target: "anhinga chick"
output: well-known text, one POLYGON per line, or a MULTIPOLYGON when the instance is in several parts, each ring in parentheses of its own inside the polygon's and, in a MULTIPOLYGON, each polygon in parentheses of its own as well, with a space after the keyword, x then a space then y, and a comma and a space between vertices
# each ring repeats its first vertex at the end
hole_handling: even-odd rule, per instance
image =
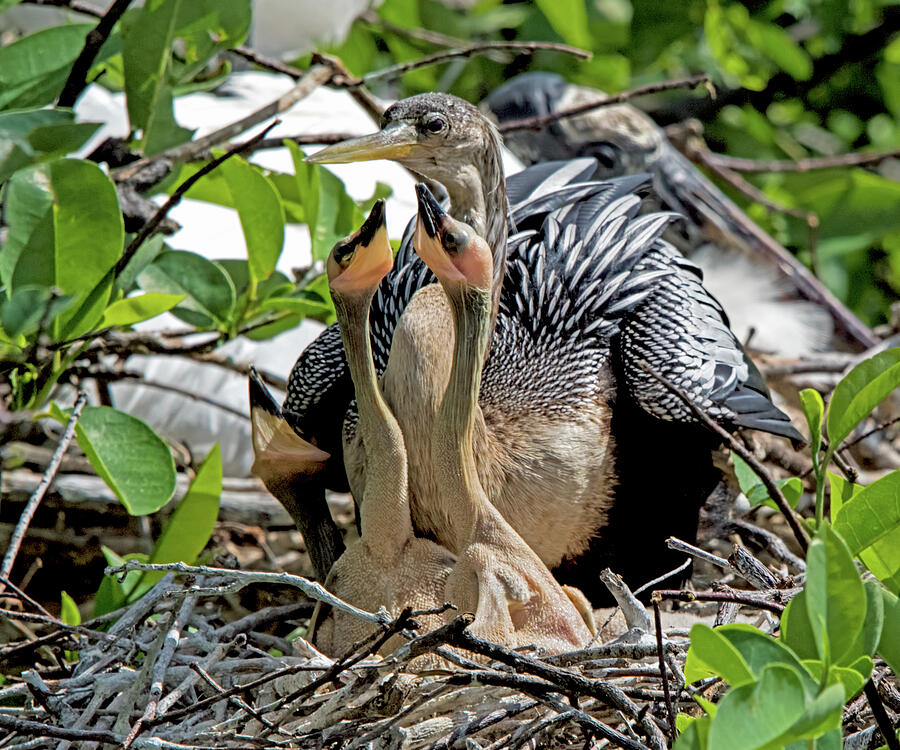
POLYGON ((440 504, 451 522, 460 557, 447 582, 447 598, 461 610, 475 612, 474 632, 495 642, 513 646, 534 644, 553 653, 578 648, 590 641, 591 633, 585 621, 590 610, 580 591, 564 591, 534 551, 522 539, 489 501, 478 475, 473 445, 483 362, 490 338, 491 289, 493 266, 491 249, 471 228, 446 214, 424 185, 418 185, 419 210, 414 245, 421 258, 434 271, 446 294, 454 325, 453 359, 448 384, 433 427, 432 462, 439 479, 438 496, 428 501, 440 504))

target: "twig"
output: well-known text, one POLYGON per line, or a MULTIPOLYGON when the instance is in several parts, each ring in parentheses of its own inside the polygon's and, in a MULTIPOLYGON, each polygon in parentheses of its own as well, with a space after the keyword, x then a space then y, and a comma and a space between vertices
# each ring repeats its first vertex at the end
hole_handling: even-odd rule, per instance
POLYGON ((797 160, 759 160, 740 158, 714 152, 710 152, 709 160, 727 169, 739 172, 759 173, 804 172, 834 168, 843 168, 855 166, 874 165, 893 158, 900 158, 900 150, 886 152, 870 153, 865 152, 845 154, 836 156, 820 157, 797 160))
POLYGON ((72 107, 87 85, 87 75, 97 55, 111 33, 116 24, 130 4, 132 0, 115 0, 104 13, 97 26, 86 35, 84 46, 72 66, 57 103, 58 107, 72 107))
POLYGON ((847 441, 841 444, 839 450, 846 450, 856 445, 872 435, 875 434, 900 421, 900 416, 897 416, 885 422, 884 422, 854 438, 853 440, 847 441))
MULTIPOLYGON (((571 713, 573 719, 579 723, 583 728, 588 729, 593 733, 628 750, 648 750, 648 746, 614 730, 585 712, 567 705, 557 698, 549 696, 542 701, 559 713, 571 713)), ((666 746, 662 744, 663 750, 666 746)))
POLYGON ((723 602, 732 602, 770 611, 780 614, 786 609, 783 604, 758 597, 751 594, 733 590, 723 591, 702 591, 698 592, 683 590, 660 590, 654 592, 653 596, 687 602, 700 601, 723 602))
POLYGON ((33 599, 13 583, 6 577, 0 576, 0 585, 10 589, 12 593, 0 594, 1 595, 16 598, 29 604, 39 611, 43 615, 58 621, 41 604, 33 599))
POLYGON ((55 450, 38 486, 34 490, 22 512, 10 539, 9 545, 0 568, 0 578, 9 579, 16 557, 29 525, 39 505, 57 472, 67 449, 74 435, 77 422, 86 403, 87 395, 82 389, 79 393, 61 439, 55 450))
POLYGON ((653 579, 642 585, 632 593, 637 596, 647 590, 659 583, 684 571, 691 565, 691 559, 686 559, 682 564, 658 577, 653 579))
POLYGON ((103 11, 92 5, 86 2, 80 2, 80 0, 22 0, 22 4, 30 4, 40 6, 44 6, 68 8, 75 12, 94 17, 99 19, 103 17, 103 11))
POLYGON ((870 678, 864 688, 864 692, 872 710, 873 715, 889 750, 900 750, 900 740, 886 711, 876 686, 870 678))
POLYGON ((693 88, 700 85, 711 86, 711 80, 709 76, 704 74, 647 85, 613 95, 601 98, 582 105, 561 109, 551 113, 509 121, 499 126, 499 130, 503 134, 520 130, 539 129, 557 121, 578 116, 599 108, 625 102, 637 97, 680 88, 693 88))
MULTIPOLYGON (((228 701, 251 716, 269 729, 279 729, 273 724, 243 700, 235 695, 229 695, 228 701)), ((192 663, 187 666, 198 675, 211 687, 220 695, 224 693, 226 689, 224 688, 198 664, 192 663)), ((280 730, 287 734, 293 734, 284 730, 280 730)))
POLYGON ((412 70, 440 63, 448 60, 484 54, 491 51, 504 50, 511 50, 523 53, 533 53, 540 50, 547 50, 565 53, 581 59, 589 59, 593 56, 591 52, 561 43, 533 41, 492 41, 470 44, 464 47, 446 50, 411 61, 396 64, 365 74, 362 78, 362 82, 369 83, 374 80, 398 77, 412 70))
POLYGON ((171 209, 176 206, 195 183, 214 170, 229 158, 244 151, 263 138, 274 127, 278 124, 277 119, 262 131, 245 142, 228 149, 224 154, 208 163, 181 183, 149 221, 142 226, 126 249, 115 267, 114 272, 116 276, 120 275, 143 243, 155 230, 171 209))
POLYGON ((770 496, 778 505, 802 550, 806 551, 809 545, 809 539, 783 494, 762 464, 738 441, 715 421, 680 388, 651 368, 644 360, 638 365, 682 401, 701 422, 720 436, 754 471, 760 478, 770 496))
POLYGON ((681 540, 676 537, 670 537, 666 539, 666 545, 670 549, 684 553, 710 563, 724 570, 731 572, 733 568, 729 561, 695 546, 681 540))
POLYGON ((655 591, 651 598, 654 611, 655 631, 659 668, 665 699, 666 708, 669 725, 669 736, 670 742, 674 744, 677 734, 675 723, 675 713, 672 702, 668 681, 668 676, 663 644, 661 616, 659 606, 660 598, 655 591))
POLYGON ((132 570, 153 571, 170 571, 176 573, 191 575, 199 575, 231 579, 231 583, 223 586, 211 587, 202 587, 194 586, 186 590, 188 594, 219 595, 235 593, 251 584, 262 583, 291 586, 299 589, 306 595, 342 611, 377 625, 386 625, 390 619, 383 613, 371 613, 357 608, 336 597, 319 584, 302 577, 284 573, 239 571, 206 566, 191 566, 180 562, 160 564, 142 563, 131 559, 120 566, 110 566, 105 569, 105 574, 123 576, 132 570))
POLYGON ((360 20, 370 25, 382 28, 394 34, 410 40, 416 41, 435 46, 452 48, 466 45, 469 41, 424 28, 407 28, 392 23, 379 16, 376 11, 366 10, 359 16, 360 20))
POLYGON ((99 730, 86 730, 68 729, 33 721, 16 718, 0 713, 0 726, 22 734, 43 737, 120 744, 122 740, 121 736, 111 731, 99 730))
POLYGON ((622 578, 607 567, 599 573, 599 577, 612 595, 625 616, 626 624, 629 629, 636 629, 649 633, 651 626, 650 618, 643 604, 636 598, 622 578))
MULTIPOLYGON (((327 66, 317 66, 312 68, 289 90, 277 99, 244 117, 221 128, 205 136, 177 146, 153 156, 136 161, 114 172, 113 177, 118 182, 129 179, 152 163, 164 160, 172 162, 189 161, 210 148, 234 138, 250 128, 282 113, 309 95, 333 76, 333 69, 327 66)), ((251 146, 266 133, 268 129, 243 145, 244 148, 251 146)))

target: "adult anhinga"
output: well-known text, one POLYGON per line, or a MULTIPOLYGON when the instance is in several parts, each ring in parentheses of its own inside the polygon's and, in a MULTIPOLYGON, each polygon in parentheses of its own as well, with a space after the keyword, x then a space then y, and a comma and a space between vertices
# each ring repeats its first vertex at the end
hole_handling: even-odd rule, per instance
MULTIPOLYGON (((683 388, 727 428, 751 427, 802 440, 787 418, 769 400, 764 383, 729 329, 723 310, 703 287, 698 269, 659 237, 673 214, 637 215, 641 201, 633 192, 644 180, 634 177, 604 183, 584 181, 597 165, 591 160, 538 166, 507 187, 500 167, 499 140, 493 127, 472 105, 449 95, 425 94, 398 102, 386 111, 381 132, 330 147, 311 158, 321 163, 390 157, 445 186, 451 199, 450 214, 467 222, 494 250, 494 307, 498 316, 479 397, 485 424, 483 444, 475 449, 480 478, 490 500, 547 565, 596 600, 604 595, 596 576, 597 566, 610 564, 632 584, 641 583, 681 562, 663 549, 667 535, 694 537, 698 508, 718 479, 709 455, 718 440, 697 423, 689 410, 642 367, 643 362, 683 388)), ((332 334, 321 337, 301 357, 291 376, 285 407, 301 414, 304 433, 333 453, 327 431, 344 418, 340 407, 327 417, 320 405, 349 403, 351 396, 341 384, 347 368, 332 334)), ((375 298, 372 314, 376 362, 388 350, 398 320, 414 292, 431 280, 405 246, 375 298)), ((422 492, 410 474, 415 528, 456 550, 443 533, 449 526, 445 519, 428 517, 428 506, 415 500, 422 492)))
MULTIPOLYGON (((589 611, 581 592, 563 590, 542 561, 489 501, 478 475, 474 450, 476 427, 483 427, 478 405, 483 363, 490 342, 493 268, 491 251, 470 227, 447 216, 425 186, 417 185, 419 208, 414 244, 417 252, 436 275, 446 295, 451 315, 431 316, 431 324, 442 329, 452 317, 453 357, 447 385, 432 427, 431 466, 438 480, 435 497, 420 498, 420 504, 439 508, 436 515, 445 517, 449 524, 444 530, 461 553, 447 581, 447 600, 463 611, 475 612, 473 631, 489 640, 511 646, 535 645, 553 653, 583 647, 592 636, 580 612, 589 611)), ((438 360, 446 356, 446 340, 433 353, 438 360)))
MULTIPOLYGON (((736 313, 744 329, 754 328, 754 346, 792 354, 823 348, 862 350, 878 343, 869 329, 813 276, 801 262, 755 224, 669 141, 664 130, 642 111, 626 103, 595 109, 580 115, 552 122, 539 129, 514 129, 504 135, 504 143, 525 164, 590 156, 597 159, 596 180, 629 174, 650 173, 654 199, 647 202, 651 209, 675 210, 686 218, 668 230, 665 236, 687 255, 729 279, 743 272, 751 274, 760 282, 749 287, 763 299, 736 297, 736 308, 730 307, 723 291, 722 299, 733 318, 736 313)), ((493 91, 480 106, 505 127, 535 116, 549 115, 604 99, 603 91, 570 83, 555 73, 531 72, 517 76, 493 91)), ((727 289, 732 297, 741 290, 727 289)))

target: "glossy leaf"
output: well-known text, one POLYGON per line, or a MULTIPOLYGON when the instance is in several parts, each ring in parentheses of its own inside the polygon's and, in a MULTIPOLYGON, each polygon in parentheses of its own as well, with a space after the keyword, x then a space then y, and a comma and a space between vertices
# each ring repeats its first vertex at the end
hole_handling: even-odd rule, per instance
POLYGON ((589 49, 593 47, 592 40, 590 34, 585 0, 536 0, 536 4, 559 36, 566 42, 573 45, 589 49))
POLYGON ((822 437, 822 425, 824 410, 824 404, 821 396, 816 390, 808 388, 800 391, 799 395, 810 433, 810 448, 812 455, 817 456, 821 447, 822 437))
POLYGON ((771 664, 764 669, 759 681, 746 684, 731 689, 719 702, 716 717, 712 721, 709 732, 709 750, 756 750, 781 737, 803 717, 806 702, 804 689, 800 677, 792 667, 780 664, 771 664))
POLYGON ((717 633, 727 640, 742 656, 755 678, 759 679, 764 669, 771 664, 780 663, 792 667, 801 677, 804 687, 810 695, 815 694, 815 686, 795 653, 782 642, 745 623, 733 623, 716 629, 717 633))
POLYGON ((842 475, 830 471, 826 472, 830 486, 830 511, 833 523, 845 503, 857 495, 863 488, 863 486, 852 483, 844 479, 842 475))
POLYGON ((153 318, 171 309, 184 300, 187 295, 178 295, 158 293, 147 293, 145 294, 118 300, 106 308, 98 327, 127 326, 153 318))
POLYGON ((820 658, 828 664, 839 663, 856 641, 863 626, 866 609, 866 593, 850 552, 844 540, 828 525, 824 525, 815 539, 811 542, 807 556, 806 609, 820 658))
POLYGON ((177 18, 183 0, 147 0, 137 18, 125 31, 123 56, 127 105, 131 128, 141 131, 141 143, 144 151, 148 156, 189 139, 192 132, 178 126, 174 118, 171 87, 168 74, 177 18))
POLYGON ((0 110, 13 108, 40 107, 50 103, 60 92, 68 75, 69 69, 83 47, 86 34, 94 27, 89 24, 68 24, 50 27, 24 37, 8 45, 0 47, 0 110))
POLYGON ((57 316, 72 304, 74 298, 70 295, 54 296, 50 287, 27 285, 16 289, 0 308, 0 326, 10 336, 27 336, 37 331, 42 324, 46 327, 51 324, 57 316))
POLYGON ((81 617, 77 606, 74 600, 67 592, 63 590, 60 595, 61 599, 61 607, 60 618, 65 624, 76 626, 81 624, 81 617))
POLYGON ((230 191, 233 203, 238 212, 247 248, 250 278, 254 282, 258 283, 269 277, 274 271, 284 243, 284 216, 279 196, 275 188, 263 174, 239 157, 232 157, 224 162, 220 168, 230 191))
MULTIPOLYGON (((9 225, 9 234, 0 263, 0 275, 11 290, 27 285, 54 286, 74 298, 72 307, 54 322, 54 333, 58 335, 116 263, 122 252, 124 229, 115 188, 110 180, 97 165, 84 160, 61 159, 30 169, 17 172, 8 184, 6 192, 6 218, 9 225)), ((102 306, 92 312, 93 320, 85 320, 83 325, 90 326, 98 320, 106 299, 101 299, 102 306)))
POLYGON ((754 681, 755 677, 743 656, 721 633, 721 629, 713 629, 701 623, 696 623, 690 630, 690 644, 685 667, 685 678, 689 683, 713 675, 720 676, 731 685, 735 686, 754 681))
POLYGON ((76 427, 76 438, 95 471, 106 482, 131 515, 144 515, 157 511, 170 500, 175 487, 175 470, 173 458, 167 445, 141 420, 110 407, 85 406, 76 427))
POLYGON ((883 627, 877 651, 878 655, 885 661, 895 674, 900 674, 900 599, 894 594, 882 589, 883 605, 883 627))
POLYGON ((0 113, 0 184, 8 179, 16 170, 53 157, 64 155, 81 147, 100 126, 96 123, 74 123, 74 113, 68 110, 32 109, 0 113))
POLYGON ((844 440, 861 421, 890 393, 900 386, 900 347, 881 352, 855 366, 836 386, 829 405, 827 422, 829 438, 833 445, 837 445, 844 440))
POLYGON ((834 521, 834 529, 844 537, 852 554, 859 556, 875 576, 891 590, 900 590, 900 470, 895 470, 860 491, 842 506, 834 521))
POLYGON ((173 312, 182 312, 187 321, 200 326, 212 326, 215 322, 223 323, 228 320, 235 303, 235 290, 227 274, 216 264, 197 254, 185 251, 169 251, 162 254, 138 276, 138 283, 145 291, 187 295, 186 299, 173 312))

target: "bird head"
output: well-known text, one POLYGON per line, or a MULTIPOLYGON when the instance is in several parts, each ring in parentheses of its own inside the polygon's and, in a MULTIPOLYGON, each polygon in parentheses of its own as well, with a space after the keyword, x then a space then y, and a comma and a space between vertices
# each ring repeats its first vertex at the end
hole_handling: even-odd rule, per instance
POLYGON ((411 170, 446 185, 458 179, 459 169, 475 161, 478 153, 490 147, 493 142, 494 128, 474 106, 459 98, 448 94, 426 93, 398 101, 384 112, 380 132, 351 139, 330 146, 305 159, 314 163, 345 163, 381 159, 394 160, 411 170))
POLYGON ((492 285, 493 265, 492 253, 485 241, 468 225, 452 218, 440 205, 426 186, 420 182, 416 187, 418 202, 418 214, 413 243, 418 254, 434 273, 445 288, 449 286, 479 289, 489 293, 492 285))
POLYGON ((358 231, 335 244, 327 260, 327 273, 331 291, 343 296, 372 294, 380 282, 391 269, 393 262, 393 256, 385 224, 385 208, 383 200, 377 200, 365 221, 358 231))

